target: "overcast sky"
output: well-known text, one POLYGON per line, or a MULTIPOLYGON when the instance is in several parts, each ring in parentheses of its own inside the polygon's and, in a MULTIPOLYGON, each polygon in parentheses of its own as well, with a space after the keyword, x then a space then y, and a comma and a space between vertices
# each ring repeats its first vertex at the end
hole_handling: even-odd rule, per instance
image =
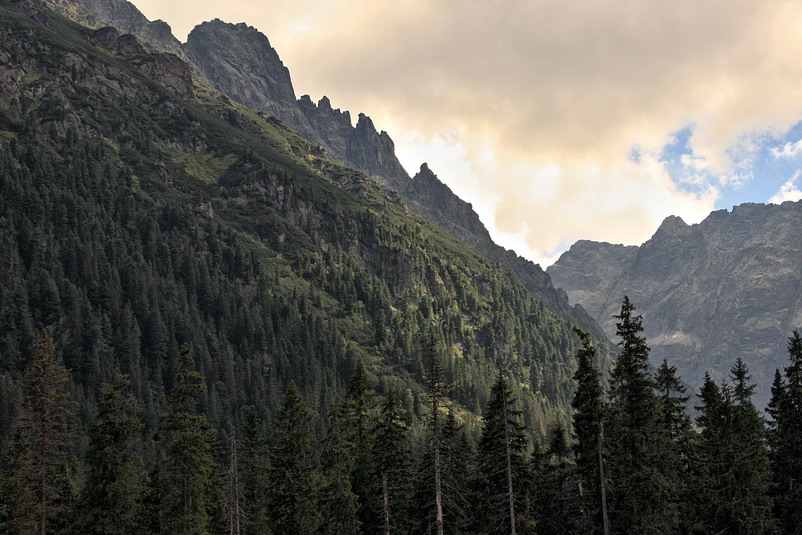
POLYGON ((679 215, 689 223, 698 222, 712 210, 746 202, 778 202, 801 199, 802 121, 802 2, 765 0, 576 0, 402 0, 227 0, 134 0, 148 18, 166 20, 182 42, 195 24, 214 18, 251 24, 266 34, 291 72, 297 95, 329 96, 334 107, 365 113, 395 140, 398 157, 413 176, 423 161, 460 196, 473 205, 498 242, 546 266, 579 238, 637 245, 648 239, 667 215, 679 215))

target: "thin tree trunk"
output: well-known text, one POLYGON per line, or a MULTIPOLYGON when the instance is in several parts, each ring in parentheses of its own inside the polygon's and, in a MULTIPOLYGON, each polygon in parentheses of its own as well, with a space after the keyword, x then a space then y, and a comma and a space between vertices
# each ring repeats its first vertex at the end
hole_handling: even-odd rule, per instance
POLYGON ((511 452, 509 432, 507 417, 507 411, 506 400, 503 401, 502 418, 504 428, 505 442, 506 471, 507 475, 507 489, 508 497, 511 535, 516 535, 516 519, 514 503, 514 492, 512 472, 512 467, 511 452))
POLYGON ((239 501, 239 478, 236 435, 234 433, 231 440, 231 449, 229 489, 230 496, 229 500, 229 535, 241 535, 241 507, 239 501))
POLYGON ((384 535, 391 535, 390 519, 389 502, 389 492, 387 478, 386 473, 382 479, 383 505, 384 535))
POLYGON ((603 449, 603 442, 604 438, 603 427, 603 423, 600 424, 598 439, 598 459, 599 463, 600 485, 601 501, 602 511, 603 531, 604 535, 610 535, 610 530, 607 507, 606 484, 606 477, 604 468, 603 449))
POLYGON ((435 487, 435 499, 436 521, 437 535, 443 535, 444 531, 444 525, 442 501, 441 461, 439 419, 438 416, 439 408, 437 404, 433 403, 433 409, 435 411, 435 425, 433 441, 434 449, 435 487))

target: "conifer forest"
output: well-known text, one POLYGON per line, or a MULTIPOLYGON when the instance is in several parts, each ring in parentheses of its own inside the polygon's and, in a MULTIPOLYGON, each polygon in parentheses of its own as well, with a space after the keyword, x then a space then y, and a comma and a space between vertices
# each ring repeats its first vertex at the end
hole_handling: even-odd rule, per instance
POLYGON ((653 367, 637 306, 622 294, 615 340, 536 295, 517 276, 409 210, 398 196, 330 157, 274 118, 241 106, 197 79, 191 90, 177 91, 159 53, 109 51, 98 34, 28 0, 0 0, 0 534, 273 535, 802 534, 802 340, 798 331, 788 333, 787 367, 777 370, 767 410, 752 403, 755 385, 743 360, 734 361, 728 378, 706 376, 701 390, 691 391, 669 361, 653 367))

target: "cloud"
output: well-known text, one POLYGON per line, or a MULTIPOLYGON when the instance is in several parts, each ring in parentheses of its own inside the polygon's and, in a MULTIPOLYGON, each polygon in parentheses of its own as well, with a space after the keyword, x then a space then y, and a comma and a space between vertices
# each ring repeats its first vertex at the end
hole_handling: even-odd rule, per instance
POLYGON ((769 199, 768 203, 780 204, 786 201, 797 201, 802 200, 802 191, 799 190, 797 186, 797 181, 802 173, 802 172, 797 171, 790 180, 783 184, 777 193, 769 199))
POLYGON ((501 243, 525 243, 530 257, 539 257, 579 237, 637 244, 648 238, 665 215, 675 214, 696 221, 713 208, 717 189, 752 181, 750 149, 755 149, 755 133, 783 133, 802 118, 802 61, 802 3, 778 0, 677 0, 670 2, 526 0, 407 0, 397 3, 368 0, 274 0, 265 4, 244 0, 226 2, 137 0, 146 13, 173 22, 188 16, 219 17, 235 22, 243 19, 265 32, 291 70, 298 94, 328 95, 337 107, 370 114, 378 128, 389 131, 410 172, 421 162, 409 162, 413 156, 428 159, 435 173, 475 207, 501 243), (672 135, 691 124, 694 132, 688 142, 693 157, 686 182, 695 184, 691 193, 673 181, 656 157, 672 135), (441 139, 445 131, 461 149, 456 153, 441 139))
POLYGON ((793 143, 789 142, 784 145, 783 147, 779 148, 774 147, 770 149, 773 156, 778 159, 792 159, 797 157, 802 151, 802 138, 798 141, 793 143))

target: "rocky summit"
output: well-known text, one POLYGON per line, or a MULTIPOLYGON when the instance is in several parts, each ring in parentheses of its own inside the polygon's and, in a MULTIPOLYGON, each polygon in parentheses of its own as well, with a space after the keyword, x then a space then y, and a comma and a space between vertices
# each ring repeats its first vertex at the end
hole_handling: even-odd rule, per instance
POLYGON ((571 301, 579 303, 598 321, 609 336, 615 335, 615 318, 624 295, 628 295, 643 316, 654 364, 666 358, 689 384, 698 387, 707 371, 717 380, 727 378, 734 359, 741 357, 751 368, 753 382, 759 384, 756 402, 760 405, 767 403, 774 370, 787 364, 786 340, 793 330, 802 326, 802 243, 799 239, 799 230, 802 226, 802 205, 802 201, 776 205, 746 204, 714 212, 699 224, 688 225, 678 217, 668 217, 651 239, 638 248, 587 241, 576 242, 548 271, 555 283, 566 291, 571 301))

